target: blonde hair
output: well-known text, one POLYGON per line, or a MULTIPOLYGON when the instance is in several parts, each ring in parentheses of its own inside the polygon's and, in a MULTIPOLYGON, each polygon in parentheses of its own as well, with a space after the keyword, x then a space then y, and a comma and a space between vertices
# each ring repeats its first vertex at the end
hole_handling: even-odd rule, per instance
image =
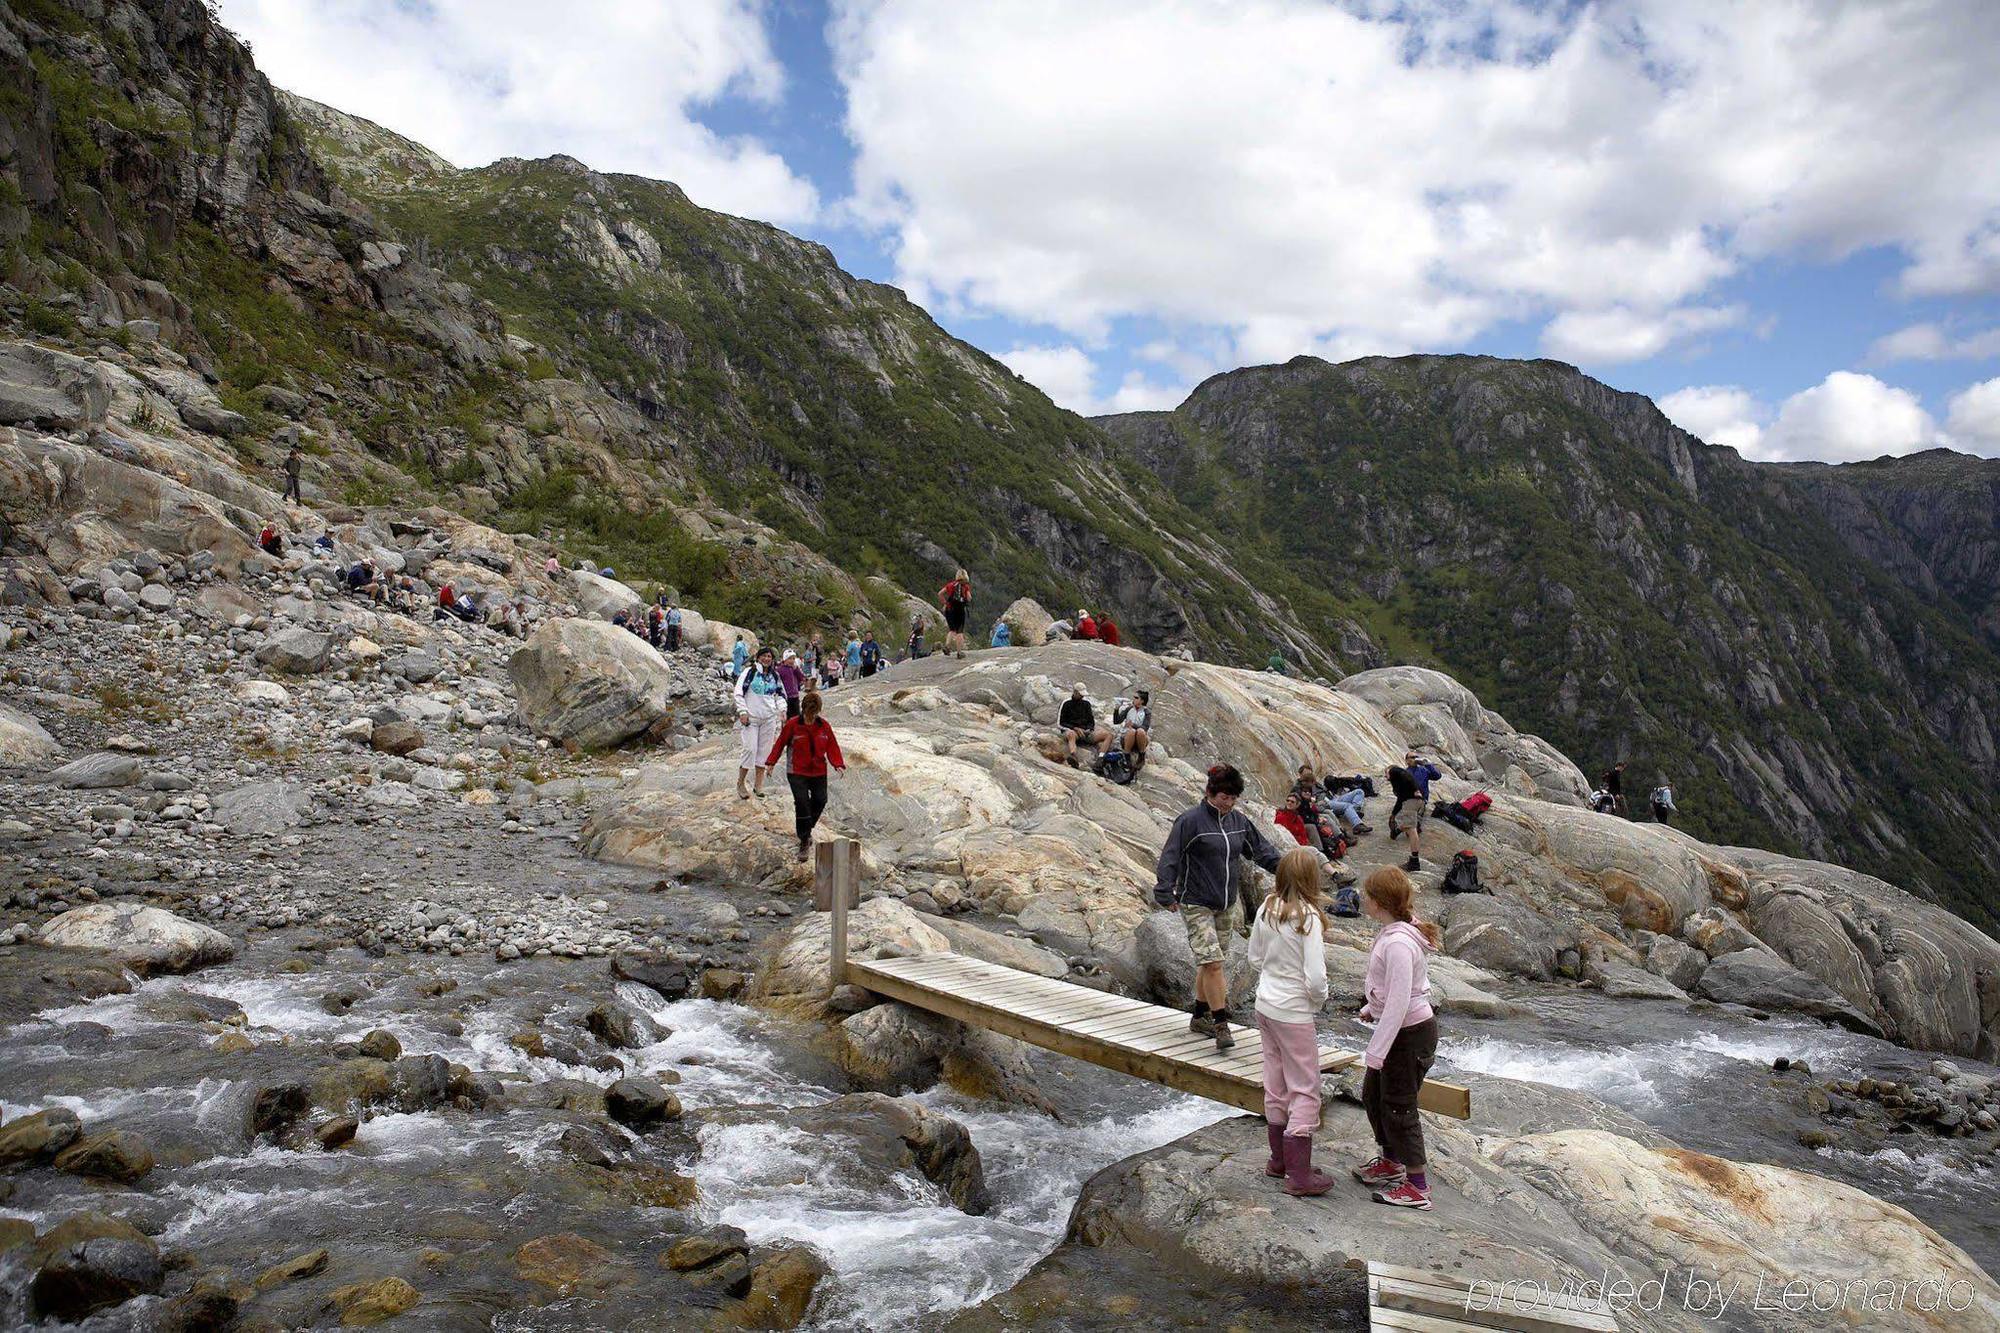
POLYGON ((1400 867, 1384 866, 1373 871, 1364 882, 1363 889, 1366 896, 1396 920, 1414 925, 1432 949, 1440 946, 1441 932, 1435 923, 1419 919, 1413 913, 1414 884, 1400 867))
POLYGON ((956 570, 955 577, 955 581, 965 582, 969 583, 969 576, 967 572, 963 567, 956 570))
POLYGON ((1293 925, 1302 931, 1325 928, 1320 889, 1323 863, 1318 853, 1308 847, 1300 846, 1284 854, 1280 859, 1276 872, 1276 885, 1260 909, 1260 914, 1268 914, 1277 926, 1293 925))

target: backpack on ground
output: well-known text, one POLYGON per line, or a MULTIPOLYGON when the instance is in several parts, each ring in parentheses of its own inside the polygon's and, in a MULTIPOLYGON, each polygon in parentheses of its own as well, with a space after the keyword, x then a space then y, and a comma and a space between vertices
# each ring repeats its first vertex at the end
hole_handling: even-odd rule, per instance
POLYGON ((1358 892, 1351 884, 1337 889, 1332 897, 1331 914, 1337 917, 1357 917, 1361 915, 1360 897, 1358 892))
POLYGON ((1097 774, 1118 785, 1129 785, 1136 776, 1130 757, 1122 750, 1107 750, 1099 756, 1096 766, 1097 774))
POLYGON ((1478 820, 1491 808, 1492 798, 1487 792, 1479 791, 1464 798, 1458 803, 1461 809, 1474 820, 1478 820))
POLYGON ((1459 802, 1449 802, 1439 799, 1433 803, 1432 817, 1445 821, 1461 832, 1468 833, 1474 832, 1475 819, 1467 813, 1459 802))
POLYGON ((1479 883, 1477 855, 1472 851, 1462 850, 1455 854, 1441 884, 1441 891, 1448 895, 1489 892, 1479 883))

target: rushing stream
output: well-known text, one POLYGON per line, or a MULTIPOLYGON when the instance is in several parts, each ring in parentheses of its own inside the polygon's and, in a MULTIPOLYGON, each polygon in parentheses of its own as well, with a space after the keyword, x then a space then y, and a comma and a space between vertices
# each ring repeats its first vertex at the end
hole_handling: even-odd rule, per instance
MULTIPOLYGON (((6 1209, 44 1227, 80 1208, 114 1203, 172 1244, 245 1272, 312 1244, 396 1253, 414 1244, 481 1243, 503 1227, 554 1218, 560 1190, 544 1181, 563 1160, 555 1142, 571 1121, 523 1113, 376 1114, 350 1149, 329 1153, 249 1145, 242 1118, 251 1087, 280 1073, 293 1053, 389 1028, 406 1050, 526 1079, 609 1080, 605 1071, 526 1052, 514 1039, 526 1027, 561 1033, 575 1022, 562 973, 452 959, 423 964, 340 955, 306 974, 274 968, 275 944, 236 964, 43 1013, 0 1035, 5 1117, 57 1105, 73 1109, 91 1129, 121 1127, 145 1136, 166 1169, 136 1187, 92 1185, 52 1171, 21 1175, 6 1209), (229 1061, 208 1053, 214 1018, 235 1004, 254 1047, 229 1061), (332 1013, 322 997, 345 984, 359 996, 345 1013, 332 1013)), ((655 1045, 624 1053, 632 1070, 675 1075, 700 1152, 662 1165, 691 1170, 699 1189, 695 1221, 740 1226, 754 1242, 809 1242, 835 1269, 815 1313, 818 1328, 909 1328, 1007 1289, 1057 1243, 1083 1180, 1100 1167, 1174 1139, 1229 1112, 1146 1084, 1050 1060, 1049 1078, 1065 1084, 1062 1120, 935 1091, 922 1100, 966 1124, 982 1158, 993 1205, 983 1217, 961 1213, 919 1174, 857 1185, 834 1144, 777 1122, 700 1123, 702 1110, 753 1105, 800 1107, 830 1100, 845 1088, 805 1025, 742 1005, 696 1000, 667 1003, 646 988, 621 982, 619 997, 672 1031, 655 1045)), ((2000 1178, 1952 1164, 1945 1145, 1917 1139, 1865 1153, 1806 1149, 1795 1136, 1805 1122, 1769 1066, 1778 1055, 1810 1060, 1816 1078, 1918 1074, 1930 1058, 1817 1024, 1602 1001, 1551 991, 1524 997, 1532 1016, 1497 1022, 1447 1020, 1447 1066, 1592 1092, 1692 1147, 1826 1173, 1907 1206, 1991 1269, 2000 1269, 2000 1178)), ((584 1328, 606 1311, 562 1302, 525 1310, 477 1273, 447 1294, 502 1329, 584 1328)), ((141 1327, 143 1300, 99 1318, 98 1329, 141 1327)), ((606 1226, 644 1229, 666 1215, 638 1207, 606 1226)), ((0 1324, 17 1322, 20 1310, 0 1308, 0 1324)))

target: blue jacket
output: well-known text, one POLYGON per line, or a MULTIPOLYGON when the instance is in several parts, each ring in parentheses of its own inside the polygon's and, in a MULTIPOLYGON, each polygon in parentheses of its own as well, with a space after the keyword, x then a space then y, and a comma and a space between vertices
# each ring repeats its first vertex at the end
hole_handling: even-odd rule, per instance
POLYGON ((732 650, 732 659, 734 675, 740 676, 749 659, 749 651, 747 645, 744 641, 738 640, 732 650))
POLYGON ((1220 911, 1229 907, 1241 877, 1234 864, 1239 856, 1275 873, 1280 854, 1240 809, 1221 816, 1206 798, 1177 818, 1161 853, 1156 870, 1155 902, 1161 906, 1193 905, 1220 911))
POLYGON ((1429 800, 1429 786, 1431 781, 1441 777, 1440 771, 1427 761, 1421 761, 1410 770, 1417 787, 1419 796, 1424 800, 1429 800))
POLYGON ((991 646, 997 648, 1011 646, 1011 630, 1006 621, 999 621, 994 627, 990 637, 991 646))

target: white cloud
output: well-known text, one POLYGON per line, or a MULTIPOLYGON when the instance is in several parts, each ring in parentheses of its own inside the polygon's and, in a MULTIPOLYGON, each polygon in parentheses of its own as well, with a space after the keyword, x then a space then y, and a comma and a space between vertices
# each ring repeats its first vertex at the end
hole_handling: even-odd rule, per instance
POLYGON ((831 28, 856 153, 853 213, 888 235, 902 282, 952 303, 1046 325, 1092 343, 1123 316, 1153 317, 1179 337, 1227 336, 1238 361, 1279 360, 1310 348, 1458 347, 1502 321, 1550 321, 1548 343, 1595 362, 1655 354, 1729 324, 1711 293, 1722 278, 1769 255, 1821 260, 1880 245, 1903 254, 1902 286, 1913 293, 2000 290, 2000 81, 1991 77, 1990 51, 2000 48, 2000 4, 1960 0, 1881 5, 1772 0, 1725 9, 1675 0, 1607 0, 1584 6, 1325 4, 1312 0, 1140 0, 1105 7, 1050 0, 842 0, 831 28))
POLYGON ((1592 365, 1626 362, 1650 358, 1687 338, 1742 323, 1744 312, 1740 306, 1718 307, 1691 306, 1650 314, 1622 307, 1605 310, 1567 312, 1553 319, 1543 331, 1543 347, 1557 357, 1592 365))
POLYGON ((1957 394, 1949 402, 1947 412, 1947 428, 1954 444, 1969 451, 2000 457, 2000 377, 1969 386, 1957 394))
POLYGON ((754 138, 720 136, 695 120, 695 109, 729 95, 775 104, 783 93, 783 70, 771 52, 755 0, 677 0, 672 4, 546 4, 531 0, 220 0, 221 20, 252 44, 259 67, 279 86, 372 120, 430 147, 460 166, 480 166, 499 157, 567 153, 599 169, 673 180, 703 205, 795 225, 815 217, 819 206, 813 187, 754 138))
POLYGON ((1915 360, 1986 359, 2000 356, 2000 329, 1991 329, 1959 335, 1951 333, 1936 323, 1919 323, 1902 328, 1880 338, 1872 344, 1868 354, 1869 361, 1888 362, 1915 360))
POLYGON ((1912 392, 1889 385, 1870 375, 1836 370, 1820 384, 1791 396, 1781 405, 1773 422, 1747 456, 1771 460, 1815 459, 1833 462, 1858 461, 1886 455, 1898 455, 1944 443, 1933 420, 1912 392))
POLYGON ((1177 406, 1188 394, 1185 386, 1154 382, 1136 370, 1127 373, 1116 390, 1101 399, 1095 391, 1098 370, 1090 355, 1075 345, 1024 345, 1000 354, 1000 360, 1050 397, 1057 404, 1083 415, 1166 409, 1177 406))
POLYGON ((1660 398, 1656 404, 1670 420, 1707 443, 1735 448, 1747 454, 1753 454, 1771 415, 1769 409, 1745 389, 1734 386, 1692 386, 1660 398))

